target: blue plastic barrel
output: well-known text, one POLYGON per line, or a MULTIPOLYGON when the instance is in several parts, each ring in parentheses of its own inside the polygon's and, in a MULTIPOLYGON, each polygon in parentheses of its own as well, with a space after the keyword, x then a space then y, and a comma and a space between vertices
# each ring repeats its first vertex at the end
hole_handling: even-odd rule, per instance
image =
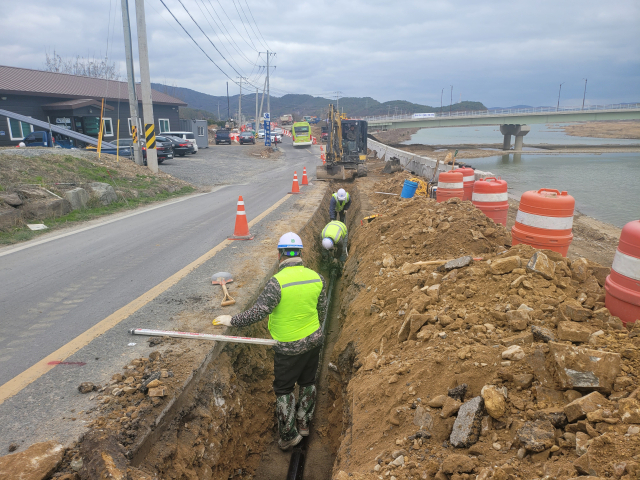
POLYGON ((415 182, 409 180, 405 180, 401 194, 401 198, 412 198, 414 195, 417 189, 419 184, 415 182))

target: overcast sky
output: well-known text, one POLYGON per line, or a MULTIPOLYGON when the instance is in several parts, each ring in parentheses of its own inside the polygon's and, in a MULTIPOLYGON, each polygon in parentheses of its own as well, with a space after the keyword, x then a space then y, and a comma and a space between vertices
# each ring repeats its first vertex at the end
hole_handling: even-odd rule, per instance
MULTIPOLYGON (((317 94, 341 91, 341 96, 372 97, 380 101, 400 99, 439 107, 443 87, 445 106, 449 103, 451 84, 454 100, 482 101, 486 106, 555 105, 562 81, 561 105, 581 105, 585 78, 587 78, 587 104, 640 102, 640 1, 634 0, 538 0, 526 2, 497 0, 363 1, 180 0, 219 50, 221 55, 194 23, 178 0, 163 0, 196 41, 231 79, 238 76, 235 70, 262 87, 265 68, 266 56, 257 53, 268 48, 278 53, 270 60, 276 67, 271 76, 272 93, 279 97, 283 92, 317 94)), ((117 63, 125 76, 121 0, 63 0, 58 2, 31 0, 27 9, 24 3, 0 0, 0 64, 30 68, 44 68, 45 53, 55 50, 64 57, 106 55, 117 63)), ((159 0, 145 0, 151 81, 191 88, 212 95, 225 95, 227 78, 188 37, 159 0)), ((135 58, 137 54, 134 0, 130 1, 135 58)), ((230 83, 231 94, 237 93, 239 87, 230 83)))

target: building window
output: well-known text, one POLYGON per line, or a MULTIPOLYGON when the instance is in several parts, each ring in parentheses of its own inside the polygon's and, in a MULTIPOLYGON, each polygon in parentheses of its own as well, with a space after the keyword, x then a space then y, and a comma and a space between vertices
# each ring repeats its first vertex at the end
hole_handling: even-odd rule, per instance
POLYGON ((198 136, 205 136, 205 127, 201 126, 199 126, 198 129, 198 136))
MULTIPOLYGON (((140 138, 140 135, 142 131, 142 138, 144 138, 144 134, 143 130, 141 126, 141 120, 142 119, 138 118, 138 125, 139 123, 138 130, 138 138, 140 138)), ((128 118, 129 135, 132 136, 132 119, 130 118, 128 118)))
POLYGON ((104 127, 103 132, 103 136, 107 137, 112 136, 114 135, 113 131, 112 120, 111 118, 103 118, 104 127))
POLYGON ((7 118, 9 125, 10 140, 21 140, 26 137, 29 133, 33 132, 33 126, 25 122, 21 122, 15 119, 7 118))
POLYGON ((159 119, 159 127, 160 133, 166 132, 170 131, 170 126, 169 119, 159 119))

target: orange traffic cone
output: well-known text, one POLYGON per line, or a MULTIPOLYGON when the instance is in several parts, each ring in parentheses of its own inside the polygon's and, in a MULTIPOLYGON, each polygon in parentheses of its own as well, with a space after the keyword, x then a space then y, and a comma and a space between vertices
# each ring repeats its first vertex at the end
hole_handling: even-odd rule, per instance
POLYGON ((323 149, 323 147, 321 144, 320 146, 320 150, 322 153, 323 149))
POLYGON ((306 167, 303 167, 303 171, 302 180, 301 184, 304 185, 308 185, 308 180, 306 171, 306 167))
POLYGON ((292 186, 292 191, 288 193, 292 194, 296 194, 300 193, 299 186, 298 182, 297 171, 295 171, 294 174, 292 186))
POLYGON ((255 236, 250 234, 245 210, 243 197, 240 195, 237 204, 237 212, 235 226, 233 236, 227 238, 230 240, 251 240, 255 236))

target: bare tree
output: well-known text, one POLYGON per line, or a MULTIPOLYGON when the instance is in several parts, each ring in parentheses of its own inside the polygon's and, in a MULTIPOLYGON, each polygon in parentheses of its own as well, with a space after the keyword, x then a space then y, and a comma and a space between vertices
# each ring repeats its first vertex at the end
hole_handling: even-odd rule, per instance
POLYGON ((74 58, 62 58, 54 49, 53 54, 46 53, 45 66, 44 70, 57 73, 61 73, 105 79, 110 80, 117 80, 121 78, 115 62, 109 63, 108 59, 85 58, 78 55, 74 58))

